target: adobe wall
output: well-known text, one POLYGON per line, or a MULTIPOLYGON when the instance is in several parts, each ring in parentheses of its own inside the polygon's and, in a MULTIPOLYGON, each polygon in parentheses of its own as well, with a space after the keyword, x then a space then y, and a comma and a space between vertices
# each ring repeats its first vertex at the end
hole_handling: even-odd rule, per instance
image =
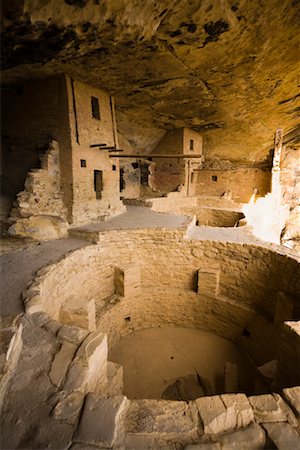
POLYGON ((266 195, 270 190, 271 175, 270 171, 257 168, 235 168, 226 170, 202 169, 198 172, 197 184, 195 195, 214 196, 220 196, 229 190, 231 191, 233 200, 239 203, 248 203, 253 193, 254 188, 258 188, 258 195, 262 197, 266 195), (218 177, 215 182, 212 177, 218 177))
POLYGON ((48 143, 53 139, 59 141, 60 151, 61 175, 61 186, 64 193, 64 202, 69 208, 72 201, 71 184, 67 175, 71 167, 71 152, 69 136, 69 129, 67 107, 67 96, 64 76, 60 76, 42 80, 28 81, 24 85, 5 88, 2 97, 2 107, 5 112, 2 116, 2 124, 3 136, 1 173, 2 185, 2 192, 13 197, 24 188, 24 184, 27 173, 34 168, 40 168, 39 156, 47 147, 48 143))
POLYGON ((126 209, 120 200, 119 183, 119 163, 117 158, 109 159, 108 151, 97 148, 90 148, 90 145, 101 143, 111 146, 117 146, 117 135, 113 118, 113 106, 109 95, 104 91, 86 85, 78 81, 67 78, 68 98, 72 148, 73 203, 72 210, 72 222, 77 223, 93 221, 122 212, 126 209), (94 170, 102 170, 103 178, 103 188, 101 199, 96 199, 96 194, 94 188, 94 170), (92 116, 91 96, 98 98, 100 109, 100 121, 92 116), (81 160, 85 160, 86 167, 81 167, 81 160))
MULTIPOLYGON (((159 230, 140 230, 131 232, 115 231, 101 233, 99 244, 79 250, 57 263, 39 272, 36 282, 30 287, 25 305, 28 314, 42 310, 53 318, 64 322, 66 315, 61 316, 63 309, 80 311, 80 320, 88 320, 89 314, 96 310, 97 324, 107 334, 111 345, 130 330, 135 329, 168 325, 198 328, 240 342, 244 331, 253 322, 263 324, 260 328, 250 328, 250 333, 243 345, 257 365, 272 360, 279 347, 280 335, 274 325, 278 292, 292 299, 293 307, 290 320, 296 319, 297 304, 296 293, 300 292, 299 263, 286 255, 277 253, 262 247, 205 241, 188 241, 184 239, 184 231, 159 230), (115 268, 134 266, 140 274, 140 290, 125 297, 115 296, 115 268)), ((70 315, 77 321, 79 314, 75 312, 70 315)))

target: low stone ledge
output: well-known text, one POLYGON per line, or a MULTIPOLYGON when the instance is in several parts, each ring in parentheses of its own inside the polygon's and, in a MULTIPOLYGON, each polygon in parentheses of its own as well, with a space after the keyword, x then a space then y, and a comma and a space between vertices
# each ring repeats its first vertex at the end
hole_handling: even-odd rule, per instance
POLYGON ((293 412, 290 407, 286 404, 279 394, 273 393, 275 394, 267 394, 248 397, 254 413, 255 421, 259 423, 266 422, 284 422, 288 421, 292 426, 296 427, 299 424, 293 412))
POLYGON ((122 413, 124 413, 129 403, 125 396, 120 396, 111 398, 107 398, 94 394, 90 394, 87 395, 81 419, 73 440, 76 442, 91 445, 98 447, 100 446, 111 448, 119 437, 118 434, 120 421, 122 418, 122 413))
POLYGON ((203 423, 205 434, 217 434, 234 428, 245 427, 254 421, 253 411, 245 394, 225 394, 220 396, 205 397, 199 398, 195 400, 199 413, 203 423))
POLYGON ((179 439, 179 436, 186 438, 190 437, 195 439, 201 435, 202 431, 197 412, 197 409, 193 402, 189 403, 179 401, 155 400, 132 400, 126 414, 125 425, 126 432, 130 435, 160 436, 164 439, 179 439))

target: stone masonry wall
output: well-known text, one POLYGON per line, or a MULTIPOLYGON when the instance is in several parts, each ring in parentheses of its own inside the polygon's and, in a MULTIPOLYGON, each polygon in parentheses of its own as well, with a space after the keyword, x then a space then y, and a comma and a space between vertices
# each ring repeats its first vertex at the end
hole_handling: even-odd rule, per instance
POLYGON ((125 207, 120 200, 119 181, 119 163, 117 158, 109 158, 108 151, 90 147, 90 145, 102 143, 111 146, 117 146, 117 137, 113 117, 113 105, 109 96, 105 91, 94 88, 77 81, 67 78, 69 109, 69 116, 71 132, 72 152, 73 201, 72 214, 72 223, 79 223, 93 221, 125 211, 125 207), (100 199, 97 199, 94 187, 94 170, 102 171, 103 188, 100 199), (92 116, 91 96, 98 98, 100 114, 100 121, 92 116), (81 160, 85 161, 83 167, 81 160))
POLYGON ((240 203, 248 203, 252 195, 255 188, 258 189, 258 195, 262 197, 266 195, 270 190, 270 186, 271 176, 270 171, 256 168, 237 168, 239 167, 227 170, 211 170, 201 169, 198 173, 196 192, 196 195, 211 196, 220 196, 230 190, 234 201, 240 203), (216 181, 213 177, 217 177, 216 181))

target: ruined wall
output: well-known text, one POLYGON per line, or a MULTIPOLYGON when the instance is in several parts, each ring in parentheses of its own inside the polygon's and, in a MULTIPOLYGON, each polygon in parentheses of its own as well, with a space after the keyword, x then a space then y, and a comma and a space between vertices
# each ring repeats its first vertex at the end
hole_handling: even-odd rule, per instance
POLYGON ((111 146, 117 146, 117 138, 113 118, 113 106, 109 95, 104 91, 90 87, 80 82, 67 78, 70 126, 71 130, 72 154, 73 197, 72 218, 73 223, 87 222, 116 214, 125 210, 120 198, 119 187, 119 163, 117 158, 109 159, 108 151, 98 148, 90 148, 90 145, 102 143, 111 146), (102 185, 101 198, 96 198, 94 182, 94 171, 102 171, 102 185), (100 119, 95 118, 92 114, 91 97, 98 98, 100 119))
POLYGON ((34 168, 40 168, 39 155, 47 149, 47 144, 53 139, 58 141, 60 146, 61 180, 65 204, 69 207, 72 199, 70 180, 67 175, 71 169, 71 152, 70 148, 66 90, 64 76, 27 82, 21 85, 4 89, 2 96, 2 109, 5 113, 1 115, 3 138, 2 153, 1 176, 2 183, 1 187, 2 193, 13 197, 24 188, 24 184, 27 173, 34 168))
POLYGON ((136 159, 127 158, 120 161, 120 169, 122 172, 122 176, 120 172, 120 176, 124 180, 119 184, 122 188, 120 195, 125 198, 139 198, 141 194, 141 172, 139 164, 136 159))
POLYGON ((57 141, 52 141, 49 145, 44 155, 41 156, 41 168, 30 171, 26 177, 25 186, 25 190, 18 193, 16 202, 11 214, 11 218, 25 218, 34 215, 48 215, 55 216, 66 219, 66 209, 62 201, 60 181, 59 147, 57 141))
POLYGON ((270 190, 271 175, 269 171, 256 168, 237 168, 227 169, 229 170, 211 169, 205 169, 198 171, 198 175, 196 191, 196 195, 213 196, 220 196, 229 190, 231 191, 233 200, 237 202, 248 203, 253 193, 253 189, 257 187, 259 196, 265 196, 270 190))

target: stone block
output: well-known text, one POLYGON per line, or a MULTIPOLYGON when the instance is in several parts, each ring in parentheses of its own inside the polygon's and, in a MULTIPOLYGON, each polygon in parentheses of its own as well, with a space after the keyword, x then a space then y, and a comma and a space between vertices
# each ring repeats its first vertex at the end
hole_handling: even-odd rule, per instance
POLYGON ((283 422, 288 421, 292 425, 296 427, 298 423, 296 418, 291 409, 284 401, 279 394, 273 393, 275 394, 268 394, 249 397, 250 403, 253 409, 254 415, 256 422, 260 423, 265 422, 283 422))
POLYGON ((87 336, 89 332, 85 329, 78 327, 73 326, 63 325, 60 329, 57 334, 57 338, 61 341, 66 341, 75 344, 79 345, 87 336))
POLYGON ((21 237, 25 238, 27 237, 41 241, 45 241, 50 240, 59 239, 67 236, 67 232, 68 226, 67 222, 62 219, 58 217, 53 216, 31 215, 33 216, 22 218, 18 218, 15 224, 11 225, 8 231, 11 236, 21 237))
POLYGON ((82 301, 81 298, 69 299, 66 303, 61 305, 59 316, 59 320, 64 324, 68 325, 75 326, 87 329, 91 331, 96 331, 96 311, 94 298, 88 301, 82 301))
POLYGON ((195 400, 198 410, 204 426, 204 434, 217 434, 238 427, 247 427, 254 419, 252 410, 247 397, 243 394, 228 394, 220 396, 204 397, 195 400))
POLYGON ((52 411, 52 415, 56 420, 68 423, 68 424, 73 425, 77 422, 82 408, 85 396, 82 392, 72 392, 61 397, 57 402, 55 406, 52 411))
POLYGON ((66 342, 67 343, 63 343, 58 353, 56 353, 51 365, 51 368, 49 373, 49 377, 52 383, 57 386, 60 386, 67 372, 69 366, 77 349, 77 345, 66 342))
POLYGON ((219 294, 219 289, 220 271, 215 269, 204 269, 204 268, 198 270, 198 284, 197 291, 199 294, 211 297, 215 297, 219 294))
POLYGON ((107 382, 107 356, 108 352, 107 341, 107 336, 100 332, 95 333, 91 333, 83 342, 79 348, 74 359, 68 371, 64 388, 68 390, 79 390, 82 392, 94 392, 99 384, 101 382, 104 386, 107 382))
POLYGON ((284 422, 280 423, 264 423, 263 426, 267 432, 268 436, 276 446, 277 450, 293 450, 300 449, 300 437, 295 428, 288 423, 284 422))
POLYGON ((253 424, 248 427, 229 433, 227 433, 217 437, 216 438, 221 447, 222 450, 258 450, 263 449, 266 441, 265 433, 263 429, 257 424, 253 424))
POLYGON ((157 436, 162 433, 169 438, 176 438, 184 431, 184 435, 198 436, 199 432, 199 421, 196 407, 193 403, 187 404, 186 402, 178 401, 177 402, 162 400, 132 400, 126 415, 126 419, 125 426, 127 433, 132 434, 157 436))
POLYGON ((287 388, 283 389, 283 393, 285 398, 287 399, 289 403, 297 413, 298 417, 300 417, 300 386, 296 386, 296 387, 287 388))
POLYGON ((88 444, 89 445, 100 446, 112 448, 116 440, 119 426, 122 416, 128 406, 128 401, 125 396, 121 396, 110 398, 105 398, 99 395, 91 393, 87 395, 82 415, 74 439, 75 442, 88 444))

